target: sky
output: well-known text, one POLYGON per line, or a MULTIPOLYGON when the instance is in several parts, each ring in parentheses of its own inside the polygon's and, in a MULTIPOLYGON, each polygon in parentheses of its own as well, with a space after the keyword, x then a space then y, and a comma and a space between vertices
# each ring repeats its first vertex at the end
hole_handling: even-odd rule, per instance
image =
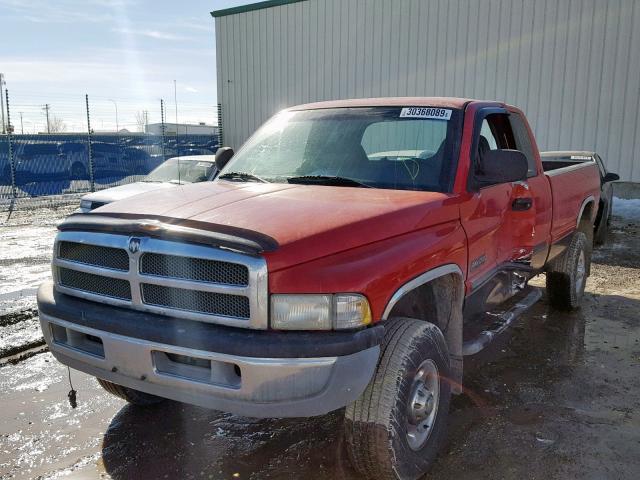
POLYGON ((91 122, 94 130, 115 130, 117 121, 118 127, 137 132, 140 127, 136 119, 146 110, 149 123, 160 121, 160 98, 165 100, 167 122, 175 122, 174 79, 176 83, 177 115, 179 123, 215 122, 216 88, 214 20, 210 15, 211 11, 255 2, 244 0, 190 0, 174 1, 158 0, 0 0, 0 31, 3 38, 0 53, 0 72, 4 74, 11 105, 11 121, 17 132, 31 133, 46 130, 45 104, 49 105, 50 121, 55 117, 63 122, 67 131, 86 131, 85 93, 89 95, 91 122))

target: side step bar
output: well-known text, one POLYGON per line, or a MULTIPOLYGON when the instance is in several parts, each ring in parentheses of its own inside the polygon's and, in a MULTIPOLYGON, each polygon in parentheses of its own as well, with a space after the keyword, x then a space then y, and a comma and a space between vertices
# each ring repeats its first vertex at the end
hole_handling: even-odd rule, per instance
POLYGON ((519 302, 515 304, 512 308, 500 316, 497 328, 490 330, 486 330, 480 333, 475 339, 467 341, 463 343, 463 356, 473 355, 479 352, 485 348, 499 335, 509 328, 516 319, 523 313, 535 304, 542 296, 542 290, 538 288, 533 288, 531 292, 519 302))

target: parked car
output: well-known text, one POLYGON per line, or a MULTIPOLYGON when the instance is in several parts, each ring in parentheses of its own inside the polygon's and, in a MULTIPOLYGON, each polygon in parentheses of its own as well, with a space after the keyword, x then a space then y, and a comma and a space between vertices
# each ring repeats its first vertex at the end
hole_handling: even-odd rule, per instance
POLYGON ((572 310, 579 306, 590 269, 591 235, 601 193, 598 167, 591 161, 546 172, 523 112, 503 103, 450 98, 387 98, 346 100, 293 107, 277 115, 250 138, 235 156, 230 148, 219 148, 215 161, 222 169, 215 181, 144 194, 123 202, 115 202, 91 213, 70 216, 60 225, 53 256, 53 281, 41 285, 38 295, 40 321, 49 350, 61 363, 94 375, 109 392, 136 404, 149 405, 167 398, 251 417, 298 417, 320 415, 345 406, 346 445, 357 469, 369 478, 418 478, 430 467, 444 442, 451 394, 462 393, 463 357, 478 353, 542 296, 540 290, 527 284, 531 278, 545 271, 548 300, 553 307, 572 310))
POLYGON ((34 142, 25 144, 21 149, 17 149, 14 153, 15 176, 17 185, 23 185, 30 182, 46 180, 60 180, 68 177, 69 167, 65 158, 61 153, 59 149, 59 143, 55 142, 34 142))
POLYGON ((89 180, 88 142, 75 141, 70 141, 66 142, 62 142, 59 146, 60 155, 64 158, 67 169, 67 174, 71 180, 89 180))
POLYGON ((601 157, 596 152, 586 151, 549 151, 540 153, 546 171, 554 170, 552 169, 579 165, 585 162, 593 162, 597 164, 599 170, 601 190, 597 216, 594 225, 594 242, 599 245, 605 244, 611 221, 613 206, 613 182, 619 180, 619 174, 608 172, 601 157))
POLYGON ((85 213, 112 202, 122 200, 142 193, 174 187, 174 186, 213 180, 217 171, 215 164, 215 156, 198 155, 200 156, 175 157, 167 160, 147 175, 144 180, 91 193, 83 196, 80 203, 80 211, 85 213))

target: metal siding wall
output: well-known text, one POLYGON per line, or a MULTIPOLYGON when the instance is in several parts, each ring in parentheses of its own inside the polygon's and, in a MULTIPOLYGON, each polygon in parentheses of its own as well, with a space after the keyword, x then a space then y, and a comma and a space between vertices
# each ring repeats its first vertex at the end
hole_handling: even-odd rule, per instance
POLYGON ((381 96, 454 96, 503 100, 523 108, 533 126, 540 149, 594 149, 602 155, 611 171, 618 171, 624 180, 640 181, 640 3, 633 0, 312 0, 216 18, 218 97, 222 105, 226 143, 237 148, 267 118, 280 109, 300 103, 339 98, 381 96))

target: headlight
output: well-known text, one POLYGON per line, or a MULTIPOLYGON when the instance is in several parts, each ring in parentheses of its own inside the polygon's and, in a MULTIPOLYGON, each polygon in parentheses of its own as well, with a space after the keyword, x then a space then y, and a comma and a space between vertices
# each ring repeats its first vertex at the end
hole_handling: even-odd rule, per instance
POLYGON ((84 210, 91 210, 92 206, 92 201, 88 200, 81 200, 80 204, 80 208, 84 210))
POLYGON ((273 294, 271 298, 271 326, 276 329, 287 330, 317 330, 348 329, 361 327, 370 324, 372 318, 370 308, 367 300, 364 296, 357 294, 343 294, 327 295, 309 294, 289 295, 273 294))

